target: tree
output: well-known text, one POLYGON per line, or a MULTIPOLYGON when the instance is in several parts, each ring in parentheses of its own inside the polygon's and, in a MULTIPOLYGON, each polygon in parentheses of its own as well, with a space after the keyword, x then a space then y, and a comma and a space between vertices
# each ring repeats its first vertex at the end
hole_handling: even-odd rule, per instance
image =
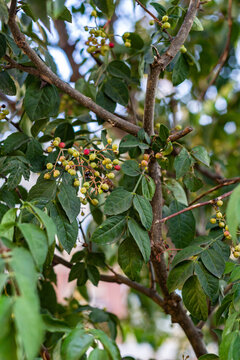
POLYGON ((61 264, 70 269, 69 282, 76 279, 76 290, 88 303, 87 286, 89 281, 97 287, 100 281, 127 285, 140 299, 142 311, 146 311, 151 344, 157 348, 159 344, 153 318, 165 314, 181 327, 198 359, 237 360, 240 342, 239 323, 239 299, 240 281, 238 235, 240 200, 240 177, 236 177, 239 164, 238 112, 239 88, 236 81, 239 72, 236 51, 240 39, 236 5, 232 0, 224 1, 172 0, 159 2, 133 1, 134 7, 142 10, 142 17, 132 25, 135 29, 119 35, 116 24, 125 22, 119 11, 123 3, 119 0, 96 0, 82 1, 75 6, 61 1, 0 0, 0 97, 1 101, 0 114, 2 137, 0 145, 0 235, 1 239, 0 256, 0 358, 5 360, 62 359, 121 359, 115 340, 121 324, 114 314, 79 302, 73 295, 64 306, 56 301, 56 265, 61 264), (72 70, 70 82, 63 81, 63 71, 48 50, 54 45, 59 47, 66 55, 72 70), (220 346, 218 355, 208 354, 207 345, 210 337, 220 346), (159 80, 170 87, 170 93, 163 89, 163 97, 158 94, 159 80), (71 37, 76 30, 81 38, 72 43, 71 37), (79 251, 73 251, 79 237, 82 245, 79 251), (51 38, 56 31, 59 37, 57 46, 51 38), (35 173, 37 181, 28 183, 30 175, 35 173), (90 213, 92 219, 87 229, 85 220, 90 213), (71 255, 71 262, 64 259, 64 251, 71 255), (80 51, 81 63, 76 62, 76 51, 80 51), (142 82, 146 73, 147 79, 146 90, 142 82), (71 25, 73 17, 78 19, 77 25, 71 25), (109 256, 109 244, 115 244, 109 256))

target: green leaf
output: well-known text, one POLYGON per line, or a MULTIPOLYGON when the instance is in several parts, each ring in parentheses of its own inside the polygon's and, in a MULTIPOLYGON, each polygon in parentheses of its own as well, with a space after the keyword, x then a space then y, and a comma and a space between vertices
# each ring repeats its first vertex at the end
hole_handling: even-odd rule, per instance
POLYGON ((210 273, 214 275, 219 278, 221 277, 224 271, 225 267, 225 262, 222 256, 214 250, 212 249, 206 249, 201 255, 201 259, 203 263, 210 273))
POLYGON ((104 84, 104 93, 115 102, 116 102, 124 106, 127 106, 129 98, 128 89, 125 83, 121 80, 117 78, 113 78, 109 80, 104 84))
POLYGON ((44 263, 45 262, 48 251, 48 247, 47 238, 45 232, 40 228, 37 225, 29 223, 29 224, 22 223, 21 225, 19 222, 18 227, 21 231, 27 243, 35 261, 37 266, 41 269, 41 268, 44 263))
POLYGON ((132 205, 133 194, 127 191, 120 187, 118 188, 117 188, 107 197, 104 208, 104 213, 108 215, 117 215, 124 212, 128 210, 132 205))
POLYGON ((68 281, 70 282, 76 279, 78 279, 78 277, 81 277, 83 272, 85 272, 85 264, 82 262, 78 263, 76 263, 76 264, 72 266, 71 271, 70 270, 68 281))
POLYGON ((7 72, 8 71, 1 71, 0 74, 0 91, 4 93, 6 95, 12 96, 16 95, 16 87, 13 80, 12 79, 7 72))
POLYGON ((189 73, 189 65, 184 55, 182 54, 180 54, 174 66, 172 76, 172 80, 173 86, 176 86, 183 82, 188 77, 189 73))
POLYGON ((238 265, 236 265, 232 271, 229 279, 229 283, 234 282, 240 280, 240 266, 238 265))
POLYGON ((151 201, 154 195, 156 186, 155 185, 154 180, 150 177, 146 175, 142 177, 142 191, 143 195, 147 200, 151 201))
POLYGON ((69 22, 70 23, 72 23, 72 16, 71 12, 67 9, 68 8, 64 6, 63 9, 63 11, 58 15, 57 19, 69 22))
POLYGON ((113 76, 127 80, 129 80, 131 76, 131 71, 129 67, 122 61, 118 60, 114 60, 108 64, 107 71, 113 76))
POLYGON ((119 350, 117 346, 114 341, 107 336, 102 330, 96 329, 90 329, 89 332, 90 333, 94 336, 94 338, 100 341, 108 353, 112 360, 120 360, 121 358, 119 350))
POLYGON ((191 30, 196 31, 203 31, 204 29, 202 24, 200 20, 196 17, 195 16, 191 30))
MULTIPOLYGON (((5 55, 7 47, 7 45, 6 40, 4 35, 0 33, 0 58, 1 58, 5 55)), ((1 7, 1 2, 0 4, 0 9, 1 7)))
POLYGON ((193 273, 194 265, 192 261, 185 261, 172 269, 169 274, 167 281, 167 286, 170 293, 174 291, 175 289, 180 288, 182 287, 184 283, 189 277, 193 275, 193 273))
POLYGON ((97 286, 100 279, 100 274, 96 266, 92 265, 87 265, 87 275, 89 279, 95 287, 96 286, 97 286))
POLYGON ((108 357, 107 351, 103 350, 97 348, 93 350, 89 355, 88 360, 106 360, 108 357))
POLYGON ((162 17, 166 14, 166 10, 165 7, 160 4, 155 2, 151 2, 150 5, 152 5, 158 13, 160 17, 162 17))
POLYGON ((236 246, 237 238, 236 233, 239 225, 240 223, 240 185, 238 185, 234 190, 229 199, 226 214, 227 219, 227 223, 229 227, 229 230, 231 234, 233 241, 233 242, 236 246))
POLYGON ((189 191, 194 192, 200 189, 203 185, 202 180, 198 178, 192 173, 188 173, 184 176, 183 181, 188 190, 191 190, 189 191))
POLYGON ((62 183, 60 187, 60 191, 58 194, 58 198, 61 205, 64 210, 66 215, 71 223, 76 219, 80 211, 80 200, 78 196, 77 198, 76 190, 70 185, 63 183, 62 183))
POLYGON ((53 217, 53 220, 56 226, 57 230, 57 236, 61 244, 65 250, 69 253, 70 253, 72 249, 76 242, 78 234, 78 225, 77 220, 76 220, 71 223, 69 221, 64 212, 59 205, 56 205, 52 203, 49 205, 50 215, 52 219, 53 217))
POLYGON ((114 2, 113 0, 93 0, 94 4, 110 19, 114 12, 115 7, 114 2))
POLYGON ((112 216, 103 222, 94 232, 92 236, 91 241, 101 244, 109 244, 115 241, 121 237, 123 231, 126 224, 126 218, 123 216, 112 216))
POLYGON ((2 273, 0 273, 0 293, 1 293, 4 286, 8 278, 8 274, 2 273))
POLYGON ((208 271, 199 261, 195 265, 195 272, 202 287, 206 295, 213 301, 215 301, 218 296, 219 288, 219 280, 209 272, 208 271))
POLYGON ((65 0, 56 0, 53 4, 53 9, 54 17, 58 18, 58 17, 63 11, 65 7, 64 4, 65 4, 65 0))
POLYGON ((82 355, 84 355, 88 348, 92 345, 93 341, 93 337, 88 334, 84 330, 80 328, 81 329, 75 329, 71 331, 63 341, 62 345, 61 354, 61 359, 64 360, 78 360, 80 359, 82 355))
POLYGON ((57 116, 60 102, 60 98, 57 90, 55 86, 49 84, 41 87, 41 82, 35 79, 30 81, 27 87, 24 100, 24 107, 29 118, 33 121, 52 116, 57 116))
POLYGON ((10 240, 11 241, 13 241, 14 228, 14 224, 16 219, 16 215, 17 209, 15 208, 11 208, 13 209, 9 209, 3 216, 1 221, 1 225, 12 223, 12 226, 8 229, 5 231, 3 230, 2 232, 0 229, 0 236, 2 236, 10 240))
POLYGON ((149 147, 148 145, 142 142, 141 141, 140 139, 132 135, 128 134, 129 135, 124 136, 121 141, 119 147, 119 153, 121 154, 131 150, 131 149, 135 149, 139 147, 142 149, 148 149, 149 147))
POLYGON ((207 355, 203 355, 199 357, 199 360, 218 360, 219 358, 217 355, 213 354, 205 354, 207 355))
POLYGON ((139 249, 143 256, 145 262, 147 262, 149 260, 151 251, 150 240, 148 234, 148 232, 142 229, 139 225, 134 219, 130 218, 128 221, 128 228, 135 241, 138 246, 139 249))
MULTIPOLYGON (((172 218, 167 221, 168 229, 168 235, 177 248, 183 248, 189 245, 193 241, 195 233, 195 226, 196 226, 194 217, 191 211, 187 211, 172 218)), ((170 205, 169 209, 171 214, 176 213, 187 207, 186 206, 174 200, 170 205)))
POLYGON ((139 195, 135 195, 134 198, 133 203, 134 207, 137 211, 140 217, 142 225, 144 226, 146 230, 150 230, 152 224, 153 218, 152 208, 149 201, 143 197, 139 195))
POLYGON ((122 166, 122 170, 124 173, 125 174, 129 176, 133 176, 133 177, 137 176, 141 174, 141 172, 139 168, 138 163, 134 160, 128 160, 124 162, 122 166))
POLYGON ((99 91, 97 94, 96 99, 96 103, 101 106, 108 111, 113 113, 116 107, 116 102, 115 102, 110 98, 102 91, 99 91))
POLYGON ((194 275, 189 278, 185 283, 182 290, 182 295, 184 304, 188 310, 191 314, 193 316, 199 320, 201 320, 206 321, 208 317, 208 308, 206 298, 206 296, 203 291, 199 282, 198 278, 194 275))
POLYGON ((188 259, 193 256, 195 256, 201 253, 204 249, 198 246, 192 245, 191 245, 180 251, 176 254, 172 262, 172 268, 181 262, 182 262, 188 259))
POLYGON ((176 171, 176 178, 178 179, 186 174, 190 168, 192 164, 192 158, 186 149, 187 148, 182 148, 181 152, 177 155, 174 161, 174 167, 176 171))
POLYGON ((159 136, 162 142, 166 142, 167 138, 168 139, 170 132, 169 130, 165 125, 161 124, 160 127, 159 132, 159 136))
POLYGON ((64 122, 64 123, 61 124, 57 126, 56 130, 54 134, 54 137, 60 137, 61 139, 61 141, 65 141, 69 143, 67 144, 70 144, 70 140, 74 140, 75 136, 74 130, 72 125, 64 122))
POLYGON ((37 200, 43 200, 46 202, 48 202, 55 198, 57 189, 56 181, 54 180, 46 180, 42 178, 39 178, 37 182, 30 190, 28 196, 28 201, 37 200))
POLYGON ((50 32, 50 27, 49 20, 47 16, 47 0, 43 0, 39 2, 39 0, 27 0, 28 3, 31 9, 33 14, 39 18, 49 30, 50 32))
POLYGON ((0 0, 0 19, 2 22, 7 24, 8 20, 8 9, 6 5, 4 0, 0 0))
POLYGON ((44 226, 45 226, 48 238, 48 242, 49 246, 53 244, 55 241, 56 227, 53 221, 46 213, 35 206, 33 204, 29 203, 26 202, 25 205, 29 206, 36 214, 36 215, 40 220, 44 226))
POLYGON ((132 280, 136 280, 138 277, 143 265, 143 258, 140 252, 138 247, 132 238, 126 238, 120 245, 118 251, 118 262, 121 268, 126 275, 132 280))
POLYGON ((197 146, 192 149, 191 154, 193 157, 205 165, 208 166, 210 165, 210 158, 206 149, 202 146, 197 146))
POLYGON ((43 322, 39 312, 34 303, 29 299, 24 296, 26 294, 22 294, 24 295, 15 299, 14 310, 14 314, 16 326, 19 336, 22 341, 28 360, 32 359, 33 360, 38 353, 40 347, 43 341, 43 322))
POLYGON ((164 184, 164 189, 163 187, 164 195, 164 199, 168 202, 166 203, 170 203, 174 200, 187 206, 188 205, 188 201, 184 190, 180 184, 179 183, 179 182, 174 179, 167 179, 164 184))
POLYGON ((219 352, 220 360, 238 360, 239 342, 240 342, 239 335, 239 330, 236 330, 226 335, 223 339, 220 345, 219 352))

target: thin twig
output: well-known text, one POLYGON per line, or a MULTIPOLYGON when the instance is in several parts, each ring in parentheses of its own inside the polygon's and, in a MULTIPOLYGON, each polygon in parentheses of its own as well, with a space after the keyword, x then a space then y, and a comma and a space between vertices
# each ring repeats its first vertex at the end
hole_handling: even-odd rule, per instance
POLYGON ((185 136, 194 130, 193 129, 192 127, 186 127, 186 128, 173 134, 169 136, 169 140, 172 142, 176 141, 185 136))
POLYGON ((189 205, 191 205, 193 204, 202 198, 220 188, 234 184, 240 182, 240 177, 238 177, 234 179, 227 179, 223 182, 221 184, 217 185, 216 186, 201 194, 192 201, 189 205))
POLYGON ((233 190, 232 190, 220 196, 215 199, 214 199, 207 201, 195 204, 181 210, 162 219, 157 221, 156 223, 163 223, 170 219, 188 211, 190 211, 197 208, 208 205, 214 205, 217 201, 225 198, 230 196, 232 194, 233 190))
POLYGON ((231 38, 232 28, 232 0, 228 0, 228 33, 226 43, 223 51, 217 63, 210 73, 208 77, 208 80, 212 77, 206 88, 201 94, 199 98, 199 102, 203 100, 209 88, 210 87, 214 84, 220 73, 228 57, 230 49, 231 38))
MULTIPOLYGON (((153 18, 156 23, 158 23, 162 28, 163 23, 150 11, 138 0, 135 0, 138 4, 139 5, 143 8, 145 12, 146 12, 153 18)), ((169 38, 170 42, 172 40, 172 36, 170 35, 166 29, 163 29, 163 32, 167 34, 169 38)))
POLYGON ((153 265, 151 259, 149 262, 149 268, 150 274, 151 284, 150 288, 154 290, 155 292, 156 290, 156 279, 153 265))

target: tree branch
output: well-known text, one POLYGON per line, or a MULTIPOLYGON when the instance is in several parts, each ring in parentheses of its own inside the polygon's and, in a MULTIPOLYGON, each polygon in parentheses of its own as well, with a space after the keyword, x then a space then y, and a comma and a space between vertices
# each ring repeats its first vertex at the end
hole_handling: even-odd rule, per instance
POLYGON ((197 208, 208 205, 212 205, 216 204, 216 202, 230 196, 232 194, 233 190, 232 190, 220 196, 215 199, 214 199, 207 201, 195 204, 181 210, 177 212, 166 217, 156 221, 156 224, 161 223, 163 223, 170 219, 188 211, 190 211, 197 208))
POLYGON ((109 123, 114 127, 117 127, 131 134, 136 135, 141 128, 124 120, 114 115, 100 106, 95 103, 91 98, 87 97, 71 87, 71 86, 63 81, 55 74, 51 70, 41 59, 37 54, 30 46, 26 40, 25 36, 20 30, 15 20, 16 12, 16 0, 12 0, 9 12, 9 20, 8 24, 11 31, 16 44, 29 58, 34 64, 39 72, 39 75, 47 82, 54 85, 62 91, 70 96, 82 105, 92 111, 101 118, 109 123))
POLYGON ((228 0, 228 33, 226 43, 223 51, 217 63, 214 67, 210 73, 208 77, 208 80, 212 77, 206 88, 201 94, 199 98, 199 102, 203 100, 209 88, 210 87, 214 84, 218 77, 228 57, 230 49, 231 38, 232 28, 232 0, 228 0))
MULTIPOLYGON (((116 273, 113 274, 115 275, 107 275, 101 274, 100 276, 100 280, 106 282, 110 282, 120 284, 124 284, 137 291, 145 295, 150 298, 161 307, 164 307, 164 302, 163 300, 156 291, 150 288, 148 288, 134 281, 133 281, 126 277, 116 273)), ((58 255, 54 255, 53 260, 53 266, 60 264, 70 269, 72 268, 72 264, 67 261, 59 256, 58 255)))

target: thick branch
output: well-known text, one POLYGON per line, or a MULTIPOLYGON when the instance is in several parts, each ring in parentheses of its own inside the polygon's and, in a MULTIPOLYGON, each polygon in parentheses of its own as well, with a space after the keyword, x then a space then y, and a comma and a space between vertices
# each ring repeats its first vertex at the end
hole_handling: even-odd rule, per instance
MULTIPOLYGON (((124 284, 135 290, 136 290, 152 299, 157 304, 162 307, 164 306, 164 302, 162 298, 160 297, 156 291, 150 288, 148 288, 136 282, 131 280, 128 278, 116 273, 113 274, 115 275, 107 275, 101 274, 100 276, 100 280, 106 282, 111 282, 120 284, 124 284)), ((53 261, 53 265, 61 264, 70 269, 72 268, 72 264, 67 261, 59 256, 58 255, 54 255, 53 261)))
POLYGON ((82 105, 92 111, 97 115, 112 125, 117 127, 131 134, 136 135, 140 129, 139 127, 124 120, 114 115, 100 106, 95 103, 91 98, 87 97, 71 87, 71 86, 63 81, 55 74, 51 70, 40 58, 34 50, 30 46, 26 40, 25 36, 21 32, 15 20, 16 10, 16 0, 12 0, 10 9, 9 14, 9 26, 13 35, 15 42, 20 49, 25 53, 34 64, 39 72, 40 76, 47 82, 54 85, 65 93, 66 93, 82 105))

